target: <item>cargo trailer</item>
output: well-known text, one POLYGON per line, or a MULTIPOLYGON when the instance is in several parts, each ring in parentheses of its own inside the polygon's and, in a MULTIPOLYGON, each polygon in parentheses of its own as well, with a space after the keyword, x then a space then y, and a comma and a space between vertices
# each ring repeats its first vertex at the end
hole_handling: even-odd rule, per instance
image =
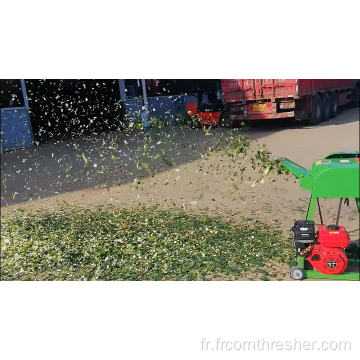
POLYGON ((286 118, 294 120, 305 121, 311 125, 315 125, 321 122, 329 119, 335 117, 339 107, 351 103, 355 106, 359 106, 360 88, 360 80, 346 79, 225 79, 221 80, 224 102, 224 106, 221 120, 225 126, 234 127, 242 122, 249 123, 271 119, 275 119, 286 118))

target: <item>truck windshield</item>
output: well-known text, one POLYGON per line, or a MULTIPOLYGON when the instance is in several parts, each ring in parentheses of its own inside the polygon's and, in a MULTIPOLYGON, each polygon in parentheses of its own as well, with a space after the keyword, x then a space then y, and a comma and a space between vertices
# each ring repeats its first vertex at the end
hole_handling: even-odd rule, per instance
POLYGON ((198 95, 198 111, 201 112, 217 112, 221 111, 222 107, 221 91, 217 90, 209 90, 205 89, 207 90, 199 90, 198 95))

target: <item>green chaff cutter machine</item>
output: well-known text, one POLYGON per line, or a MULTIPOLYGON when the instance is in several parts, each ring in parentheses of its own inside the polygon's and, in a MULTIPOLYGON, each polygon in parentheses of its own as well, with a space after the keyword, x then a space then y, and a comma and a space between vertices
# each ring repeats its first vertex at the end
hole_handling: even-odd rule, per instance
POLYGON ((359 246, 356 242, 352 242, 344 226, 339 225, 339 220, 342 203, 349 203, 349 199, 354 199, 360 214, 360 184, 359 180, 360 164, 360 152, 338 152, 329 154, 324 158, 316 161, 312 164, 312 168, 308 170, 288 159, 284 159, 283 164, 299 181, 302 188, 310 191, 311 195, 306 217, 304 221, 296 221, 292 229, 294 233, 294 244, 297 256, 297 266, 291 268, 290 275, 292 279, 301 280, 305 278, 335 279, 348 280, 359 280, 359 246), (323 198, 336 198, 340 199, 336 223, 331 225, 324 225, 319 200, 323 198), (321 223, 315 231, 314 216, 317 205, 321 223), (351 270, 352 266, 356 269, 351 270))

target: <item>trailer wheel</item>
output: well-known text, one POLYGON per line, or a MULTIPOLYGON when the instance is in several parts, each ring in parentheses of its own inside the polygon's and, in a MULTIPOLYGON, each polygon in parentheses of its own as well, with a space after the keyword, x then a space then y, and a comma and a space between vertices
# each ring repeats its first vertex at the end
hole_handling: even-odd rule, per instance
POLYGON ((324 121, 329 120, 330 116, 331 107, 330 106, 330 97, 328 93, 325 93, 322 99, 322 119, 320 120, 324 121))
POLYGON ((310 125, 316 125, 320 123, 322 119, 322 112, 323 114, 322 107, 322 103, 321 99, 319 95, 315 95, 312 99, 312 112, 307 122, 310 125))
POLYGON ((334 118, 336 116, 338 109, 338 103, 337 94, 336 92, 332 92, 330 95, 330 118, 334 118))
POLYGON ((299 267, 295 266, 290 269, 290 277, 294 280, 303 280, 305 276, 304 273, 303 269, 302 269, 299 267))
POLYGON ((226 114, 222 113, 220 118, 219 125, 222 127, 230 128, 234 128, 238 126, 239 124, 239 122, 235 120, 230 119, 230 117, 226 114))

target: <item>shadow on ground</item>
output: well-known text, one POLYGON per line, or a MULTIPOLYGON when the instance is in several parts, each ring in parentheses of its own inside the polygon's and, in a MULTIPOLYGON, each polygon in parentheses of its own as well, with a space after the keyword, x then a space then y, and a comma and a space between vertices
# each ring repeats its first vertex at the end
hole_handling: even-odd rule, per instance
POLYGON ((155 167, 157 172, 198 159, 207 151, 221 141, 232 135, 241 133, 237 130, 223 129, 215 129, 210 133, 201 129, 193 129, 177 126, 170 126, 165 129, 153 130, 152 141, 146 141, 144 133, 137 132, 129 134, 112 132, 86 138, 63 141, 58 143, 46 144, 28 149, 6 153, 2 155, 1 181, 1 205, 5 206, 55 195, 67 192, 91 188, 116 186, 132 181, 136 178, 152 175, 155 167))
MULTIPOLYGON (((210 149, 232 136, 244 135, 255 141, 285 130, 301 128, 305 126, 284 120, 267 122, 258 128, 244 128, 232 130, 223 128, 203 129, 193 129, 177 126, 171 126, 158 130, 152 129, 152 142, 146 142, 146 135, 142 133, 121 133, 111 132, 85 138, 65 141, 43 145, 27 149, 2 154, 1 177, 1 206, 11 205, 83 189, 117 186, 133 181, 137 178, 146 177, 153 173, 152 165, 159 172, 199 159, 210 149), (150 168, 146 167, 150 158, 150 168)), ((336 118, 318 125, 322 128, 335 125, 340 125, 357 121, 357 109, 352 109, 341 112, 336 118)))

